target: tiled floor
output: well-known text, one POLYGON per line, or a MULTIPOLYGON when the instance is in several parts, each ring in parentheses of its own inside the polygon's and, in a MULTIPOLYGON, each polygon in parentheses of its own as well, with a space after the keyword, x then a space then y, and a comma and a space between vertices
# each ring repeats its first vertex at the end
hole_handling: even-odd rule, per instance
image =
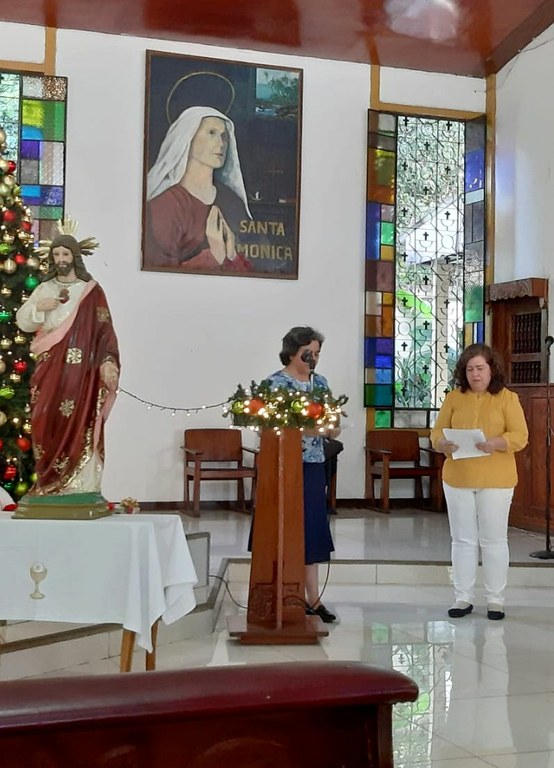
MULTIPOLYGON (((397 706, 394 721, 394 738, 397 768, 484 768, 554 768, 554 561, 540 561, 529 557, 530 552, 544 549, 544 536, 510 530, 512 586, 507 597, 507 616, 504 622, 488 622, 481 599, 472 615, 460 620, 449 620, 445 612, 451 601, 451 587, 441 584, 425 586, 418 582, 419 563, 449 562, 449 538, 445 516, 414 511, 394 512, 389 516, 368 512, 349 518, 343 510, 332 520, 338 560, 415 563, 405 584, 361 584, 333 578, 333 565, 323 601, 336 610, 340 620, 318 646, 242 646, 229 639, 226 630, 226 616, 240 611, 227 596, 214 634, 160 647, 158 653, 158 669, 298 660, 357 660, 403 671, 418 682, 421 695, 415 704, 397 706), (550 581, 551 586, 519 586, 550 581)), ((211 573, 216 573, 222 558, 244 558, 250 518, 231 512, 209 512, 198 519, 183 517, 188 531, 210 530, 211 537, 211 573)), ((77 653, 63 674, 103 673, 117 671, 117 659, 81 663, 77 653)), ((229 584, 234 599, 243 605, 246 599, 246 583, 238 579, 229 584)))

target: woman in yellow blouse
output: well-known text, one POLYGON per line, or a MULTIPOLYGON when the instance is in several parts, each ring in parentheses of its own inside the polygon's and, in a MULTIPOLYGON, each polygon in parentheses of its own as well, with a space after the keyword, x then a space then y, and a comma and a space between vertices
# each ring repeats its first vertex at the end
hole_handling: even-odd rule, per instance
POLYGON ((459 618, 473 611, 479 545, 481 550, 488 619, 499 620, 504 618, 504 599, 509 562, 507 532, 509 511, 517 476, 515 453, 527 446, 528 430, 518 396, 506 388, 501 364, 496 352, 485 344, 473 344, 466 348, 458 360, 454 373, 457 388, 447 394, 431 434, 432 446, 447 456, 443 468, 443 482, 452 540, 452 562, 455 602, 448 612, 450 617, 459 618), (455 454, 459 446, 445 438, 442 428, 465 429, 481 429, 486 440, 475 445, 484 456, 457 459, 455 454))

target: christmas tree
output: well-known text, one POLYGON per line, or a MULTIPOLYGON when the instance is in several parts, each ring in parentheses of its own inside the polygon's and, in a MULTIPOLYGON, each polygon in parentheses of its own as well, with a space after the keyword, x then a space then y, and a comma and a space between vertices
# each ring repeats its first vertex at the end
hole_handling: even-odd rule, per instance
POLYGON ((16 323, 16 312, 39 282, 41 262, 34 252, 34 239, 30 209, 25 207, 16 178, 16 162, 4 157, 6 153, 6 134, 0 127, 0 483, 15 501, 27 492, 34 481, 34 463, 32 451, 31 434, 29 380, 34 366, 29 347, 32 336, 19 330, 16 323))

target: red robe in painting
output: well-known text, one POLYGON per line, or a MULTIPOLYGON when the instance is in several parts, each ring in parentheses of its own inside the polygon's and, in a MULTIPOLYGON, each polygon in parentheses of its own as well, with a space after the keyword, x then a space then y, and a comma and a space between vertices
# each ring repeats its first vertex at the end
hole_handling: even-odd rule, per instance
POLYGON ((75 310, 56 330, 46 333, 38 332, 31 346, 31 351, 37 355, 37 364, 31 379, 31 412, 33 443, 38 478, 32 492, 38 494, 50 494, 62 492, 94 452, 104 459, 104 424, 115 399, 115 392, 109 392, 100 379, 100 365, 110 359, 119 367, 118 345, 105 295, 102 288, 92 279, 87 284, 75 310))

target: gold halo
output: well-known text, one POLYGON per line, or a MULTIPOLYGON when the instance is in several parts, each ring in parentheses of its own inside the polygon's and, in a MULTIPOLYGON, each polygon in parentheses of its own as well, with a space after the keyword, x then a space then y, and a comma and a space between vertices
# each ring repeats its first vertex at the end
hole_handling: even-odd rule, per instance
POLYGON ((184 76, 178 79, 170 91, 166 101, 166 115, 169 125, 170 125, 175 121, 171 119, 170 112, 170 103, 177 88, 185 81, 194 77, 206 75, 222 79, 227 83, 230 89, 230 100, 225 110, 221 111, 227 115, 235 99, 235 89, 233 83, 226 77, 218 73, 207 71, 199 71, 184 76))

